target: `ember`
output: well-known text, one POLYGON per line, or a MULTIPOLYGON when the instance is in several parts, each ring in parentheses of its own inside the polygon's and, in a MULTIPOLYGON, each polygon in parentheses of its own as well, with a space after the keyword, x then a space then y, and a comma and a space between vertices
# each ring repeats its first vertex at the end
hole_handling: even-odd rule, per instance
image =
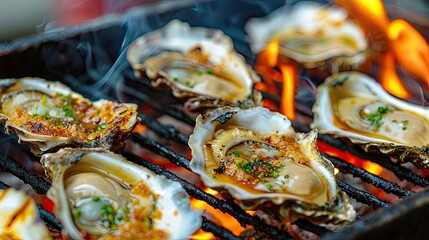
MULTIPOLYGON (((244 230, 254 230, 252 237, 263 236, 269 239, 289 239, 293 236, 304 236, 296 233, 288 233, 283 226, 243 210, 231 199, 223 200, 216 191, 204 187, 199 181, 199 177, 189 170, 190 151, 187 147, 188 137, 194 125, 194 115, 183 111, 180 104, 169 92, 153 89, 148 83, 148 79, 136 79, 123 54, 130 42, 142 34, 163 26, 175 17, 199 26, 220 28, 233 38, 237 50, 243 54, 250 63, 255 59, 244 38, 243 24, 251 16, 264 16, 283 4, 283 1, 238 1, 206 1, 196 2, 193 8, 178 7, 174 8, 149 8, 154 11, 141 10, 112 22, 61 32, 0 46, 1 77, 38 76, 61 81, 86 97, 96 99, 101 97, 138 104, 142 124, 136 126, 123 155, 132 161, 181 184, 192 198, 193 206, 202 206, 208 214, 203 217, 201 230, 194 235, 192 239, 205 239, 217 237, 224 239, 239 239, 244 230), (212 11, 215 9, 228 9, 224 11, 212 11)), ((357 238, 361 234, 375 234, 394 237, 391 233, 420 236, 414 229, 426 227, 411 221, 402 221, 400 227, 389 225, 389 221, 379 215, 388 214, 407 220, 418 216, 421 223, 427 222, 427 216, 415 212, 425 213, 428 204, 417 205, 428 192, 414 193, 429 185, 429 180, 423 177, 426 171, 420 171, 411 166, 398 164, 385 155, 365 152, 356 145, 321 134, 318 143, 319 148, 327 159, 334 163, 338 186, 363 207, 358 210, 365 222, 371 221, 382 227, 374 231, 376 224, 367 224, 363 229, 361 224, 352 224, 352 235, 347 228, 332 236, 353 236, 357 238), (376 208, 381 208, 378 215, 372 211, 376 208)), ((388 91, 400 98, 416 100, 415 93, 410 90, 397 67, 401 66, 412 78, 419 79, 426 88, 425 71, 419 72, 415 69, 428 69, 414 62, 424 59, 427 44, 424 39, 411 25, 402 21, 389 22, 381 1, 362 1, 349 1, 357 15, 362 14, 360 22, 369 28, 363 27, 369 39, 374 40, 373 50, 377 51, 375 63, 380 64, 369 70, 371 75, 378 77, 388 91), (399 54, 398 51, 409 51, 416 54, 399 54), (358 5, 363 2, 373 5, 358 5), (420 50, 415 46, 423 46, 420 50)), ((255 68, 264 78, 264 82, 258 83, 255 88, 265 93, 264 106, 283 113, 295 120, 293 124, 296 131, 309 132, 308 124, 312 118, 311 107, 314 88, 301 85, 300 78, 308 78, 313 87, 322 80, 306 70, 301 69, 297 63, 279 55, 279 43, 272 42, 257 58, 255 68), (300 95, 305 90, 306 95, 300 95)), ((1 141, 6 147, 0 150, 0 168, 27 183, 38 193, 43 196, 51 185, 43 177, 38 159, 31 155, 26 148, 16 144, 16 138, 2 135, 1 141)), ((327 229, 302 220, 292 224, 287 222, 288 230, 307 231, 314 233, 316 237, 325 237, 331 232, 327 229)), ((51 202, 38 200, 40 216, 55 234, 62 227, 51 214, 41 207, 52 208, 51 202)), ((1 189, 9 186, 0 182, 1 189)))

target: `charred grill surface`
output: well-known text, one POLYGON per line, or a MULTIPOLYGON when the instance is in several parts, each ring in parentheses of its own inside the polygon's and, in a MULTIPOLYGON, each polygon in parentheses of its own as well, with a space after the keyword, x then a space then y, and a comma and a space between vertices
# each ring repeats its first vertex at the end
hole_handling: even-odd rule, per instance
MULTIPOLYGON (((281 1, 266 1, 268 6, 256 1, 203 1, 198 7, 199 11, 188 12, 176 9, 161 15, 156 14, 148 17, 143 24, 138 23, 142 18, 124 20, 108 25, 105 29, 85 27, 68 32, 53 34, 46 38, 31 39, 24 45, 0 46, 0 76, 5 77, 38 76, 61 81, 87 97, 94 99, 103 98, 123 101, 115 92, 114 85, 105 75, 115 72, 110 78, 114 80, 124 78, 119 91, 131 97, 141 104, 148 105, 160 115, 167 115, 192 127, 196 122, 182 110, 159 103, 149 94, 139 92, 140 87, 152 90, 149 82, 135 78, 122 53, 130 42, 142 34, 161 26, 170 19, 178 17, 185 21, 189 17, 195 19, 206 19, 201 25, 210 25, 210 21, 221 20, 220 25, 210 27, 222 28, 230 25, 225 33, 232 37, 238 51, 242 52, 248 62, 252 62, 255 56, 251 54, 244 37, 241 27, 237 27, 251 16, 263 16, 285 2, 281 1), (228 10, 233 19, 224 19, 224 11, 221 16, 209 9, 215 8, 211 4, 226 4, 228 10), (96 51, 90 49, 101 41, 100 49, 107 49, 108 57, 96 55, 96 51), (95 61, 99 61, 106 66, 112 66, 108 73, 95 70, 98 66, 95 61), (94 37, 98 32, 103 38, 98 39, 94 37), (115 35, 119 40, 105 37, 115 35), (133 35, 125 35, 129 30, 133 35)), ((212 206, 233 216, 243 225, 251 225, 257 230, 277 239, 290 239, 289 234, 265 223, 257 217, 248 214, 231 201, 218 199, 161 167, 147 161, 133 153, 125 152, 124 154, 128 159, 146 167, 159 174, 180 182, 191 196, 205 201, 212 206)), ((320 133, 319 140, 331 146, 376 163, 394 173, 398 178, 423 187, 429 185, 429 179, 423 177, 379 154, 366 152, 359 147, 320 133)), ((413 191, 406 189, 337 158, 325 155, 341 172, 350 174, 399 197, 403 198, 413 195, 413 191)), ((38 194, 45 194, 51 184, 39 176, 29 171, 12 158, 4 154, 0 154, 0 168, 14 175, 30 185, 38 194)), ((156 141, 134 132, 132 141, 182 167, 189 170, 189 159, 164 146, 156 141)), ((160 138, 171 140, 187 145, 188 136, 172 126, 161 124, 152 115, 141 112, 139 116, 145 125, 160 138)), ((395 211, 391 203, 381 200, 372 194, 358 189, 338 179, 338 184, 351 198, 384 212, 386 207, 390 213, 395 211)), ((203 217, 202 229, 224 239, 240 239, 229 231, 203 217)), ((51 228, 60 230, 61 226, 52 214, 38 206, 41 217, 51 228)), ((305 221, 297 221, 298 226, 323 237, 329 231, 305 221)), ((343 233, 338 234, 335 239, 347 237, 350 232, 365 232, 366 228, 359 222, 343 233)), ((296 103, 297 111, 308 118, 312 116, 311 109, 296 103)), ((301 132, 308 132, 310 128, 298 122, 293 122, 294 128, 301 132)), ((384 219, 370 216, 368 221, 364 220, 366 224, 381 220, 380 224, 386 223, 384 219)), ((279 104, 279 97, 264 93, 264 97, 279 104)), ((404 199, 401 207, 415 199, 404 199)), ((9 188, 7 184, 0 182, 0 189, 9 188)), ((16 141, 16 138, 5 137, 7 141, 16 141)), ((164 92, 162 96, 172 95, 164 92)), ((419 207, 418 203, 411 206, 419 207)))

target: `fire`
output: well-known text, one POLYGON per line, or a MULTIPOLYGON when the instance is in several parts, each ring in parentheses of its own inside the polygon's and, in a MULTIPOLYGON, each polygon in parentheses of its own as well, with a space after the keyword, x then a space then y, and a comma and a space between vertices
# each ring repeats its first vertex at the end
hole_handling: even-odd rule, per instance
POLYGON ((138 126, 137 124, 133 130, 133 132, 141 134, 147 130, 147 126, 142 124, 138 124, 138 126))
POLYGON ((385 89, 391 94, 399 98, 406 99, 410 97, 410 95, 405 88, 399 78, 396 72, 396 68, 395 61, 393 54, 391 52, 387 52, 383 54, 382 54, 380 58, 380 63, 381 67, 383 70, 380 74, 380 79, 379 77, 380 82, 385 89))
MULTIPOLYGON (((203 209, 207 214, 215 219, 214 222, 219 225, 230 231, 237 236, 245 230, 235 218, 216 209, 211 206, 206 202, 195 199, 191 199, 191 206, 197 209, 203 209)), ((211 233, 206 232, 199 230, 190 238, 196 240, 201 239, 215 239, 215 236, 211 233)), ((205 188, 206 192, 212 195, 216 195, 219 193, 214 190, 209 188, 205 188)))
POLYGON ((296 116, 295 114, 294 105, 295 88, 296 78, 296 74, 294 66, 290 64, 279 64, 279 67, 282 73, 283 77, 282 91, 280 107, 280 112, 285 115, 291 120, 294 120, 296 116))
POLYGON ((399 19, 393 21, 389 24, 387 32, 390 40, 390 44, 395 55, 396 59, 400 66, 402 66, 406 72, 424 83, 427 90, 429 87, 429 46, 421 34, 406 21, 399 19))
MULTIPOLYGON (((360 167, 373 174, 378 175, 382 173, 383 169, 381 166, 368 160, 362 159, 357 157, 353 155, 347 151, 343 151, 318 140, 317 144, 320 151, 331 156, 341 158, 357 167, 360 167)), ((339 169, 335 170, 333 171, 337 171, 339 169)))
MULTIPOLYGON (((289 119, 294 120, 296 116, 294 106, 294 102, 296 79, 296 67, 292 64, 279 59, 279 54, 280 48, 278 40, 274 40, 267 45, 267 46, 258 56, 255 68, 259 74, 261 74, 264 78, 265 82, 261 82, 256 85, 257 90, 269 93, 273 95, 278 95, 278 89, 274 82, 278 82, 282 83, 282 91, 280 103, 280 112, 288 117, 289 119), (278 68, 280 72, 275 69, 278 68)), ((269 108, 272 110, 277 110, 270 101, 264 101, 264 106, 269 108)))
MULTIPOLYGON (((429 45, 420 33, 406 21, 399 19, 390 22, 386 14, 383 4, 381 0, 362 0, 358 1, 340 0, 335 0, 336 3, 347 11, 352 18, 357 22, 367 35, 369 39, 387 46, 387 51, 391 51, 394 55, 393 60, 388 59, 383 61, 390 61, 389 65, 381 70, 385 81, 382 85, 391 93, 399 97, 406 95, 395 90, 388 84, 397 84, 399 81, 394 67, 396 62, 399 65, 409 74, 418 80, 421 81, 425 88, 429 90, 429 45), (392 79, 386 82, 386 78, 392 79), (385 70, 389 73, 384 73, 385 70)), ((397 86, 393 88, 399 88, 402 86, 397 86)))
POLYGON ((272 68, 276 66, 277 64, 279 51, 280 47, 279 48, 279 43, 277 40, 273 40, 273 41, 269 43, 265 49, 259 54, 257 61, 257 65, 260 66, 266 66, 270 68, 272 68))

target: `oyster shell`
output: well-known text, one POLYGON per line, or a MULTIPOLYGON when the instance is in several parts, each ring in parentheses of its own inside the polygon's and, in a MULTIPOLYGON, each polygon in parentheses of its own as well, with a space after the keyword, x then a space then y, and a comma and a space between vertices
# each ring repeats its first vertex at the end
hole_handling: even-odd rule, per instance
POLYGON ((38 211, 33 200, 23 192, 11 188, 3 190, 0 190, 0 239, 9 239, 32 240, 44 240, 51 239, 50 234, 44 223, 40 220, 38 211))
POLYGON ((192 111, 199 109, 216 107, 226 105, 241 106, 261 104, 261 94, 255 90, 252 85, 261 80, 258 76, 245 61, 242 56, 235 52, 231 39, 219 30, 194 27, 190 27, 188 23, 173 20, 163 28, 142 36, 133 42, 128 50, 127 58, 138 77, 145 75, 151 80, 153 86, 168 86, 176 97, 186 100, 185 109, 192 111))
POLYGON ((352 143, 361 144, 366 151, 376 150, 396 158, 401 161, 413 162, 417 167, 429 168, 429 108, 412 104, 396 98, 388 94, 375 80, 364 74, 356 72, 344 72, 332 76, 326 79, 324 83, 319 86, 316 93, 316 101, 313 107, 314 119, 311 128, 317 128, 322 133, 331 134, 337 137, 347 137, 352 143))
POLYGON ((65 146, 100 147, 117 151, 124 147, 124 140, 138 122, 137 113, 137 104, 122 104, 104 100, 92 102, 76 93, 66 86, 58 82, 51 82, 38 78, 24 78, 20 79, 0 79, 0 88, 1 105, 0 114, 0 123, 4 125, 7 133, 17 135, 20 142, 25 142, 36 156, 65 146))
POLYGON ((257 209, 271 208, 270 212, 277 210, 278 215, 285 220, 295 221, 299 218, 306 218, 315 223, 328 223, 339 224, 354 221, 355 213, 346 194, 339 189, 336 183, 332 163, 321 156, 316 147, 317 130, 307 134, 294 132, 290 121, 284 116, 261 107, 257 107, 244 110, 234 108, 224 107, 213 111, 205 115, 200 115, 197 119, 194 131, 190 138, 189 143, 192 153, 191 169, 200 176, 205 185, 214 188, 224 188, 235 198, 244 209, 257 209))
POLYGON ((249 40, 252 51, 256 54, 263 50, 269 42, 275 40, 279 41, 280 47, 280 54, 288 57, 302 64, 307 68, 323 68, 327 67, 333 72, 344 69, 354 69, 363 63, 366 59, 368 45, 365 36, 359 27, 347 17, 347 13, 343 10, 332 6, 322 5, 315 2, 304 2, 296 4, 290 11, 289 6, 278 10, 266 17, 258 19, 252 19, 246 24, 245 28, 249 36, 249 40))
POLYGON ((102 149, 78 149, 64 148, 57 152, 43 155, 41 160, 47 175, 52 178, 52 185, 47 195, 55 202, 55 212, 63 226, 63 234, 73 239, 83 239, 86 234, 103 239, 117 239, 115 237, 126 235, 135 239, 186 239, 201 226, 200 212, 190 209, 189 200, 185 191, 179 183, 169 180, 162 176, 158 176, 146 169, 130 162, 121 156, 102 149))

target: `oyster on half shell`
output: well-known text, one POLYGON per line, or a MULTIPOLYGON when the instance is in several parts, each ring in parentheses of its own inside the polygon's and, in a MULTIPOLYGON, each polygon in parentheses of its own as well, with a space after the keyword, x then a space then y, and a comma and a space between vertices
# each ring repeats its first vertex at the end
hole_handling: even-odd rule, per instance
POLYGON ((280 54, 292 59, 304 65, 304 67, 311 69, 316 68, 327 68, 333 72, 344 69, 348 70, 355 69, 366 60, 368 44, 364 35, 360 28, 348 18, 347 13, 343 10, 333 6, 322 5, 316 2, 302 2, 297 4, 290 10, 289 6, 282 8, 263 18, 249 20, 245 27, 248 34, 251 48, 254 53, 258 53, 264 49, 270 41, 278 40, 280 47, 280 54))
POLYGON ((137 113, 137 104, 123 104, 105 100, 93 102, 74 92, 66 86, 58 82, 51 82, 38 78, 24 78, 20 79, 0 79, 0 123, 4 125, 7 133, 17 135, 20 142, 25 142, 36 156, 65 146, 86 147, 101 147, 115 151, 121 150, 124 146, 124 140, 138 122, 137 113))
POLYGON ((200 212, 191 209, 188 196, 180 184, 167 179, 163 176, 158 176, 147 169, 127 161, 124 157, 102 149, 78 149, 64 148, 57 152, 43 155, 41 161, 47 175, 52 178, 52 185, 47 195, 55 202, 55 212, 63 227, 62 234, 72 239, 85 239, 88 234, 93 240, 94 238, 107 240, 112 239, 186 239, 201 226, 201 217, 200 212))
POLYGON ((316 101, 313 107, 314 120, 310 127, 316 128, 322 133, 348 138, 351 142, 362 145, 366 151, 376 150, 394 157, 403 162, 409 161, 420 167, 429 168, 429 108, 412 104, 394 97, 389 94, 373 79, 366 75, 356 72, 345 72, 328 77, 324 83, 319 86, 316 93, 316 101))
POLYGON ((258 76, 245 61, 243 57, 235 51, 231 39, 219 30, 196 27, 190 27, 188 23, 173 20, 163 28, 142 36, 133 42, 127 51, 127 58, 138 77, 146 75, 150 79, 153 86, 169 86, 175 96, 186 101, 185 109, 192 111, 200 109, 217 107, 225 105, 240 106, 248 106, 261 105, 261 94, 252 88, 256 82, 261 81, 258 76))
POLYGON ((192 153, 191 169, 200 176, 205 185, 209 187, 226 189, 239 203, 245 209, 260 209, 269 208, 277 212, 275 217, 279 216, 284 220, 294 221, 300 218, 306 218, 315 223, 327 223, 340 224, 353 221, 355 217, 355 211, 351 205, 347 195, 338 188, 335 178, 332 163, 320 155, 316 145, 317 131, 315 130, 307 134, 294 132, 290 121, 284 116, 261 107, 250 108, 245 110, 237 108, 224 107, 198 117, 194 131, 190 138, 189 143, 192 153))

